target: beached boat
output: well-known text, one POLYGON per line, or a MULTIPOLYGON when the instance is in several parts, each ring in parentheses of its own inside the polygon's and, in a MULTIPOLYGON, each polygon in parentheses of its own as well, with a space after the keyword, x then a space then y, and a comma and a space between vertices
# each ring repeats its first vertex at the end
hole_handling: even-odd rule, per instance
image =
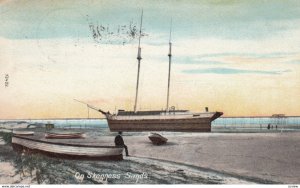
POLYGON ((119 131, 131 131, 135 132, 140 131, 167 131, 190 132, 211 132, 211 122, 219 117, 224 114, 221 112, 209 112, 207 107, 205 108, 205 112, 194 113, 187 110, 175 110, 175 107, 169 107, 170 80, 171 66, 171 59, 172 55, 171 50, 172 45, 171 40, 171 31, 170 29, 169 50, 168 56, 169 58, 169 64, 167 97, 167 101, 165 110, 139 111, 137 111, 137 104, 139 84, 140 67, 141 55, 141 51, 140 42, 141 38, 142 18, 143 14, 142 12, 139 35, 138 53, 137 57, 138 63, 137 80, 134 110, 132 111, 118 110, 117 114, 111 114, 86 103, 79 101, 75 99, 77 101, 85 104, 89 107, 102 113, 106 117, 110 131, 118 132, 119 131))
POLYGON ((162 145, 166 143, 168 139, 157 133, 150 133, 150 135, 148 137, 154 145, 162 145))
POLYGON ((49 130, 53 129, 55 127, 53 123, 46 123, 45 126, 46 129, 49 130))
POLYGON ((84 136, 82 132, 49 132, 45 133, 45 138, 50 139, 69 139, 84 138, 84 136))
POLYGON ((28 135, 26 136, 33 135, 34 135, 34 132, 32 131, 19 131, 13 130, 13 135, 26 135, 24 136, 28 135))
POLYGON ((29 137, 21 136, 12 136, 12 145, 14 150, 21 151, 25 151, 29 153, 40 153, 52 157, 72 159, 77 159, 100 160, 123 160, 122 152, 124 147, 112 146, 105 146, 85 145, 66 143, 51 142, 46 140, 37 139, 33 139, 29 137))

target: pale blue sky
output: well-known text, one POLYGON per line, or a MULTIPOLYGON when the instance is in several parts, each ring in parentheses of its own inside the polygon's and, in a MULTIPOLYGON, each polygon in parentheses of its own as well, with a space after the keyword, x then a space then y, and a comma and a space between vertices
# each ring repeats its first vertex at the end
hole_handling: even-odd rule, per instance
POLYGON ((144 27, 145 31, 151 34, 164 35, 168 32, 171 16, 173 18, 174 40, 177 38, 212 37, 217 37, 237 40, 238 39, 258 39, 275 35, 279 35, 283 32, 295 29, 299 27, 294 21, 300 18, 300 1, 296 0, 276 0, 268 1, 264 0, 240 1, 229 0, 219 1, 215 0, 195 1, 190 0, 174 1, 49 1, 44 1, 32 0, 30 1, 11 1, 1 3, 1 22, 0 35, 6 38, 53 38, 76 37, 90 37, 90 33, 88 25, 91 22, 113 26, 130 22, 131 21, 138 23, 142 7, 144 10, 144 27))
POLYGON ((274 113, 299 114, 300 76, 300 0, 294 0, 139 0, 129 1, 113 0, 109 1, 91 0, 0 0, 0 75, 9 74, 11 87, 1 92, 0 104, 11 108, 0 111, 3 117, 82 117, 87 111, 73 102, 73 98, 89 101, 96 106, 99 105, 111 110, 116 106, 125 109, 132 109, 135 89, 137 65, 137 37, 133 41, 126 33, 129 25, 139 27, 141 10, 144 9, 143 32, 147 34, 141 41, 142 55, 139 107, 144 108, 160 109, 165 106, 167 84, 169 31, 171 17, 173 21, 172 39, 171 104, 193 110, 198 110, 208 106, 213 110, 222 111, 229 115, 270 115, 274 113), (92 32, 98 28, 100 35, 92 32), (126 24, 127 29, 118 28, 126 24), (116 36, 117 30, 122 34, 116 36), (21 104, 23 111, 18 110, 21 104), (104 26, 102 31, 100 26, 104 26))
MULTIPOLYGON (((149 35, 142 39, 142 45, 163 46, 167 45, 171 18, 173 22, 173 31, 172 40, 176 49, 176 43, 189 41, 191 49, 194 41, 213 39, 238 42, 242 49, 248 48, 243 41, 250 41, 258 43, 264 40, 272 40, 276 39, 285 42, 289 34, 300 29, 299 21, 300 17, 300 0, 294 0, 251 0, 238 1, 232 0, 208 0, 198 1, 194 0, 162 1, 120 1, 94 1, 48 0, 42 1, 32 0, 30 1, 2 1, 0 11, 1 21, 0 36, 9 39, 59 39, 70 39, 75 40, 86 39, 90 42, 94 43, 90 25, 109 27, 110 31, 116 33, 120 26, 132 24, 139 27, 141 10, 144 10, 143 31, 149 35)), ((297 54, 300 45, 295 42, 293 48, 282 51, 275 49, 270 52, 248 51, 230 50, 223 52, 206 53, 201 51, 195 55, 175 55, 174 63, 184 64, 225 65, 223 61, 215 58, 225 58, 229 56, 236 56, 255 59, 274 58, 281 59, 297 54)), ((100 43, 109 43, 122 45, 124 36, 114 37, 109 37, 106 31, 103 31, 100 43)), ((227 74, 223 66, 213 73, 227 74)), ((163 61, 164 57, 154 55, 151 58, 163 61)), ((262 74, 264 72, 258 71, 245 71, 253 74, 257 73, 262 74)), ((204 48, 212 48, 211 44, 203 44, 204 48)), ((124 44, 137 42, 137 37, 135 40, 127 41, 124 44)), ((298 60, 292 59, 291 63, 298 64, 298 60)), ((185 73, 195 72, 186 70, 185 73)), ((289 60, 283 60, 283 64, 289 60)), ((267 69, 264 73, 269 74, 267 69)), ((237 73, 233 70, 232 74, 237 73)), ((206 70, 197 72, 201 73, 206 70)))

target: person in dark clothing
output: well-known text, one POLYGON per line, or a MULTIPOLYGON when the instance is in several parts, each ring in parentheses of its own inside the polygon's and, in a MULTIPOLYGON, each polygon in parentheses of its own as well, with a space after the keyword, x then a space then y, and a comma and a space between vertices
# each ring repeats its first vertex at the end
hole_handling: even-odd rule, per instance
POLYGON ((118 132, 118 134, 115 138, 115 145, 118 146, 123 146, 125 150, 126 156, 129 156, 128 151, 128 147, 126 146, 122 137, 122 132, 118 132))

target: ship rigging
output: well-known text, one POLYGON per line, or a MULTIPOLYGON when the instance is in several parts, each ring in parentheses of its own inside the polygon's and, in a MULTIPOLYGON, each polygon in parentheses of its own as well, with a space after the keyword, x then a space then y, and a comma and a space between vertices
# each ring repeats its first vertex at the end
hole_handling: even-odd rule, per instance
POLYGON ((131 131, 135 132, 144 131, 164 131, 187 132, 211 132, 211 122, 219 117, 224 114, 221 112, 208 112, 208 108, 203 112, 194 113, 187 110, 176 110, 174 107, 170 108, 169 105, 170 88, 171 74, 172 46, 171 38, 172 28, 172 19, 171 23, 169 39, 169 47, 168 58, 169 56, 168 77, 167 101, 165 110, 138 111, 137 106, 139 90, 139 80, 141 64, 141 43, 143 15, 143 10, 142 12, 140 22, 139 38, 138 45, 138 49, 137 58, 138 62, 137 79, 136 86, 135 99, 133 111, 120 110, 115 114, 108 113, 91 105, 77 100, 79 102, 86 104, 88 108, 93 109, 101 113, 106 117, 110 131, 116 132, 121 131, 131 131))

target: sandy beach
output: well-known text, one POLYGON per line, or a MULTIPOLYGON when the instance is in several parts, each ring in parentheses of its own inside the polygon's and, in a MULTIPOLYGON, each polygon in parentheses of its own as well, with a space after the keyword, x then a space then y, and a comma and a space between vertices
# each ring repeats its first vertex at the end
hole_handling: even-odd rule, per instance
POLYGON ((299 145, 300 141, 300 132, 296 133, 204 133, 191 136, 168 136, 169 141, 167 145, 161 146, 154 146, 144 137, 125 137, 125 141, 129 147, 129 151, 131 155, 135 156, 159 159, 193 165, 207 169, 215 170, 227 174, 238 177, 239 176, 252 180, 257 178, 271 181, 279 183, 300 183, 300 149, 299 145))
MULTIPOLYGON (((85 161, 77 162, 72 160, 60 161, 56 161, 48 162, 52 168, 47 169, 47 173, 45 183, 115 183, 119 184, 126 183, 146 183, 150 184, 163 183, 167 184, 178 183, 206 184, 211 183, 231 184, 274 183, 296 184, 300 182, 300 165, 299 161, 300 155, 299 143, 300 139, 300 132, 285 132, 281 133, 173 133, 160 133, 169 139, 166 145, 157 146, 153 145, 148 138, 147 133, 124 133, 123 136, 125 143, 128 147, 130 156, 124 158, 123 162, 85 161), (125 179, 102 181, 77 180, 73 175, 78 171, 86 174, 90 172, 97 173, 119 173, 124 175, 128 172, 135 174, 147 173, 149 178, 136 180, 125 179), (60 178, 52 178, 57 174, 61 174, 60 178), (69 181, 65 181, 66 177, 69 181)), ((0 155, 0 167, 7 170, 2 172, 0 176, 1 183, 15 183, 24 181, 34 183, 38 183, 37 178, 33 176, 30 181, 26 176, 17 181, 19 174, 12 175, 18 168, 13 160, 9 160, 10 153, 12 159, 15 154, 9 145, 4 145, 2 140, 0 151, 6 151, 7 155, 6 157, 0 155), (9 179, 5 177, 14 177, 9 179)), ((89 130, 80 129, 86 134, 86 139, 80 139, 72 140, 73 143, 86 143, 92 145, 113 145, 114 137, 117 134, 106 131, 105 135, 101 129, 89 130)), ((43 132, 37 132, 36 135, 43 139, 43 132)), ((52 142, 62 142, 58 139, 51 139, 52 142)), ((49 160, 43 158, 40 163, 44 163, 49 160)))

